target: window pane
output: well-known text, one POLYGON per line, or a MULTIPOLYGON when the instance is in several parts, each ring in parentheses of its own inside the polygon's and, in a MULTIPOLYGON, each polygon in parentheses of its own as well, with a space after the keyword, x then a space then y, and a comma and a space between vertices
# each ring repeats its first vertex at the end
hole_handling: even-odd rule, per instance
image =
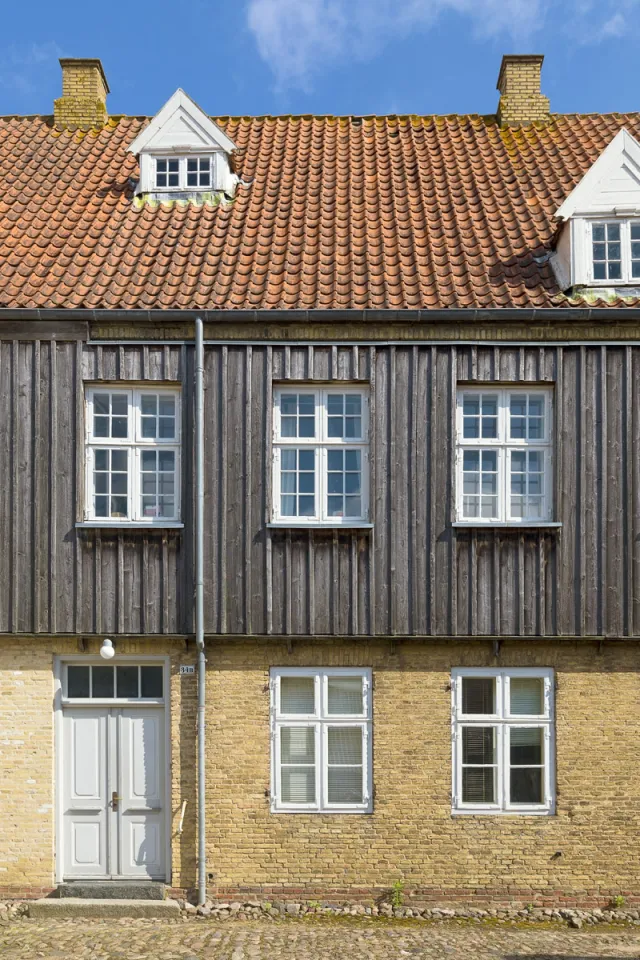
POLYGON ((296 714, 313 715, 315 711, 315 682, 313 677, 280 677, 280 711, 284 714, 296 714))
POLYGON ((515 715, 540 715, 544 714, 543 701, 543 695, 544 683, 542 678, 518 678, 512 677, 509 682, 510 690, 510 714, 515 715))
POLYGON ((329 677, 327 681, 328 711, 329 715, 363 715, 363 682, 361 677, 329 677))
POLYGON ((621 264, 618 262, 611 262, 609 265, 609 279, 621 279, 621 264))
POLYGON ((111 453, 111 467, 113 471, 119 471, 117 472, 127 471, 128 465, 128 451, 124 450, 113 450, 111 453))
POLYGON ((510 772, 510 801, 514 804, 539 804, 543 802, 543 771, 539 768, 528 769, 524 768, 512 768, 510 772))
POLYGON ((119 666, 116 668, 117 674, 117 696, 123 698, 137 698, 139 694, 138 689, 138 666, 119 666))
POLYGON ((92 666, 92 698, 113 698, 114 694, 114 671, 112 666, 92 666))
POLYGON ((605 241, 605 229, 604 225, 600 224, 594 224, 592 228, 592 235, 593 241, 605 241))
POLYGON ((490 803, 495 802, 495 768, 489 765, 494 765, 496 760, 496 742, 495 727, 462 727, 462 786, 463 802, 490 803))
POLYGON ((362 729, 358 727, 328 727, 327 734, 328 764, 361 764, 363 757, 362 729))
POLYGON ((315 763, 315 731, 313 727, 303 726, 299 727, 282 727, 280 731, 281 735, 281 763, 310 764, 315 763))
POLYGON ((312 803, 316 802, 315 779, 315 766, 303 767, 282 766, 281 771, 281 791, 282 801, 286 803, 312 803))
POLYGON ((143 666, 140 668, 141 678, 141 696, 148 698, 161 698, 163 695, 163 668, 160 666, 143 666))
POLYGON ((104 415, 108 415, 110 411, 109 408, 109 394, 94 394, 93 400, 94 408, 94 414, 104 415))
POLYGON ((67 697, 73 697, 88 698, 90 695, 90 666, 75 666, 69 665, 67 668, 67 697))
POLYGON ((495 691, 496 687, 495 678, 462 678, 462 714, 474 714, 491 715, 495 714, 495 691))
POLYGON ((463 727, 462 734, 463 755, 462 760, 463 764, 478 765, 495 764, 495 727, 463 727))
POLYGON ((315 394, 282 394, 280 398, 281 428, 281 436, 286 437, 314 438, 315 434, 315 394))
POLYGON ((362 767, 328 767, 328 803, 363 803, 363 772, 362 767))
POLYGON ((543 763, 543 728, 519 728, 511 727, 510 732, 510 762, 512 766, 518 766, 539 765, 543 763))
POLYGON ((462 769, 462 798, 464 803, 495 803, 495 774, 493 768, 473 767, 467 767, 462 769))

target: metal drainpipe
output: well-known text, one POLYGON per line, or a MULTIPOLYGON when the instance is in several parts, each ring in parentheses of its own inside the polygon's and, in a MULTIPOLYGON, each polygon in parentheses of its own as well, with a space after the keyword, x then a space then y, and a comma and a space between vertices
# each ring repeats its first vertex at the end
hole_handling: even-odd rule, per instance
POLYGON ((196 347, 195 378, 195 483, 196 487, 195 520, 195 627, 198 658, 197 755, 198 802, 198 902, 203 905, 206 901, 207 885, 205 833, 206 816, 205 799, 205 699, 206 664, 204 638, 204 555, 203 551, 204 519, 204 364, 203 323, 201 318, 195 318, 196 347))

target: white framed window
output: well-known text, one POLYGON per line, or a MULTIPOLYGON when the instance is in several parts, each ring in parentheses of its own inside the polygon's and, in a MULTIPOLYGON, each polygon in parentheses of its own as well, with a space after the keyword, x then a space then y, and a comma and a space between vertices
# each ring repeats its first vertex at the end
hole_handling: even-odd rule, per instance
POLYGON ((355 526, 367 523, 369 504, 369 480, 368 395, 363 389, 340 386, 319 389, 304 385, 277 387, 274 391, 273 505, 273 521, 285 525, 355 526))
POLYGON ((162 702, 165 696, 164 685, 164 667, 156 663, 142 664, 127 663, 121 664, 90 664, 75 662, 64 665, 62 680, 62 693, 64 701, 78 701, 111 699, 124 700, 149 700, 155 702, 162 702))
POLYGON ((453 766, 452 809, 454 813, 493 813, 552 814, 554 810, 554 739, 553 735, 554 671, 548 668, 457 668, 452 671, 452 722, 453 766))
POLYGON ((106 524, 136 523, 161 526, 178 522, 180 518, 180 395, 178 389, 161 387, 129 389, 113 385, 89 387, 86 392, 86 520, 106 524))
POLYGON ((271 808, 273 812, 311 812, 368 813, 372 810, 371 670, 359 668, 273 668, 271 672, 271 808))
POLYGON ((593 220, 588 222, 589 240, 589 280, 595 283, 635 282, 640 283, 640 220, 615 219, 617 220, 593 220))
POLYGON ((553 499, 552 494, 553 470, 552 393, 549 389, 482 387, 478 388, 465 387, 458 390, 456 472, 457 476, 456 521, 477 524, 543 524, 552 520, 553 499))
POLYGON ((214 158, 211 154, 206 156, 160 157, 154 157, 154 187, 159 190, 211 189, 213 184, 214 164, 214 158))

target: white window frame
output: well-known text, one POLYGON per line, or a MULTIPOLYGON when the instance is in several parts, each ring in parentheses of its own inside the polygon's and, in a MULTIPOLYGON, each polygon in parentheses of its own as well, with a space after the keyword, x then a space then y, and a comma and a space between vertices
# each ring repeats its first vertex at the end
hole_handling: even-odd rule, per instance
POLYGON ((550 816, 555 812, 554 670, 550 668, 453 668, 451 681, 452 729, 452 815, 474 814, 550 816), (509 742, 510 728, 540 728, 544 729, 543 804, 511 804, 509 796, 509 742), (497 769, 496 802, 491 804, 465 803, 462 799, 462 729, 471 726, 496 728, 496 765, 497 769), (544 681, 543 714, 539 716, 511 715, 509 711, 510 697, 510 682, 511 678, 535 678, 544 681), (495 679, 495 713, 490 715, 472 714, 465 715, 462 711, 462 680, 470 677, 495 679))
POLYGON ((369 390, 361 385, 346 384, 320 387, 312 383, 292 382, 276 386, 273 391, 272 516, 271 526, 296 527, 370 527, 369 516, 369 390), (315 450, 315 511, 313 516, 283 516, 281 512, 281 454, 284 449, 306 449, 315 450), (361 502, 362 508, 360 517, 345 517, 329 516, 327 502, 328 450, 358 450, 361 454, 361 502), (362 437, 353 439, 328 438, 328 423, 327 398, 332 395, 357 395, 361 397, 362 421, 362 437), (311 438, 281 437, 281 399, 284 394, 306 394, 314 396, 316 436, 311 438))
POLYGON ((373 811, 372 759, 372 672, 370 668, 272 668, 270 679, 271 707, 271 813, 339 813, 366 814, 373 811), (279 781, 280 767, 280 730, 284 727, 301 727, 312 726, 315 732, 316 782, 316 803, 285 803, 280 797, 279 781), (327 731, 329 727, 348 727, 361 729, 363 734, 363 802, 358 804, 343 804, 329 803, 327 794, 328 776, 327 731), (328 679, 335 677, 362 677, 363 689, 363 710, 361 715, 352 714, 342 715, 328 713, 328 679), (280 709, 280 682, 282 678, 294 676, 314 678, 315 714, 283 714, 280 709))
POLYGON ((613 287, 621 285, 628 285, 640 286, 640 277, 631 277, 631 225, 640 225, 640 218, 636 216, 620 217, 612 215, 606 216, 575 218, 572 225, 572 235, 575 246, 573 261, 575 268, 574 283, 585 283, 591 286, 606 287, 613 287), (621 246, 621 279, 598 279, 594 278, 593 244, 593 227, 614 223, 620 226, 621 246))
POLYGON ((210 192, 215 190, 216 176, 216 153, 196 153, 181 155, 164 153, 151 155, 152 165, 152 191, 160 193, 193 191, 202 192, 210 192), (199 160, 208 159, 210 163, 210 177, 211 181, 209 186, 188 186, 187 179, 187 160, 199 160), (158 186, 157 179, 157 161, 178 160, 179 167, 178 172, 179 182, 178 186, 158 186))
POLYGON ((493 386, 482 385, 477 387, 466 384, 458 386, 456 409, 456 446, 455 469, 456 479, 455 526, 515 526, 528 527, 558 525, 553 522, 554 437, 553 424, 553 392, 551 388, 535 386, 504 387, 497 384, 493 386), (464 516, 464 503, 463 466, 464 452, 470 450, 497 450, 497 514, 494 518, 468 517, 464 516), (543 452, 545 463, 542 518, 513 517, 511 511, 510 472, 511 454, 516 451, 543 452), (540 439, 510 438, 508 434, 509 424, 510 398, 516 395, 538 396, 544 400, 544 437, 540 439), (463 409, 464 397, 471 396, 496 396, 498 401, 497 438, 463 438, 463 409))
POLYGON ((106 527, 132 526, 168 528, 181 526, 181 389, 175 385, 160 384, 138 387, 113 382, 93 385, 85 387, 85 499, 84 522, 95 526, 106 527), (128 451, 128 512, 127 517, 112 518, 95 516, 93 480, 96 449, 128 451), (141 453, 146 449, 161 451, 172 451, 175 455, 175 516, 171 518, 143 516, 141 501, 141 482, 142 478, 141 453), (94 437, 94 395, 103 393, 125 395, 127 399, 129 437, 125 438, 94 437), (175 435, 174 439, 146 438, 142 437, 141 410, 143 396, 168 394, 175 398, 175 435))

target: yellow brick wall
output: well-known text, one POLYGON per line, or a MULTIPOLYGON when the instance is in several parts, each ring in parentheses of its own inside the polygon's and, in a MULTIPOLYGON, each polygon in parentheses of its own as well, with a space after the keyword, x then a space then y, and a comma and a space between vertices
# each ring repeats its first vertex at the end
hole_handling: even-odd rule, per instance
POLYGON ((70 62, 68 60, 63 62, 63 96, 54 101, 54 120, 58 126, 85 127, 102 125, 107 119, 106 98, 108 92, 101 69, 96 62, 79 60, 70 62))
MULTIPOLYGON (((34 638, 30 640, 10 640, 0 638, 0 895, 31 896, 51 890, 55 885, 55 832, 53 674, 53 655, 76 655, 79 651, 77 642, 34 638)), ((143 642, 117 641, 117 653, 135 655, 171 655, 171 766, 173 802, 168 824, 172 834, 176 833, 182 799, 188 800, 182 848, 176 835, 173 850, 177 873, 182 869, 190 877, 195 874, 195 801, 196 677, 179 678, 179 663, 194 663, 193 653, 185 651, 184 644, 150 640, 143 642), (181 856, 187 859, 183 866, 181 856)), ((87 654, 97 655, 100 645, 92 640, 87 646, 87 654)))
POLYGON ((470 900, 487 892, 495 899, 586 901, 619 893, 640 895, 635 855, 640 837, 640 681, 635 647, 611 643, 599 654, 594 643, 504 643, 498 664, 488 642, 442 644, 401 641, 393 655, 389 643, 294 643, 292 654, 278 643, 217 643, 209 650, 208 711, 208 868, 220 897, 257 888, 271 897, 292 892, 335 894, 388 889, 396 879, 425 898, 470 900), (465 666, 551 666, 557 670, 557 815, 552 817, 514 816, 451 816, 450 667, 465 666), (371 816, 339 815, 271 814, 264 793, 269 784, 268 666, 372 666, 373 676, 375 809, 371 816))
MULTIPOLYGON (((635 855, 640 837, 640 678, 634 644, 607 643, 599 654, 595 643, 505 642, 497 664, 489 642, 428 643, 401 641, 394 654, 388 641, 295 642, 291 653, 279 642, 220 641, 207 646, 207 844, 211 891, 220 896, 256 892, 273 899, 279 895, 366 898, 387 890, 398 879, 419 898, 448 902, 479 899, 595 903, 617 894, 640 898, 635 855), (450 671, 453 666, 554 666, 558 685, 556 701, 558 803, 555 817, 491 816, 451 817, 450 671), (372 666, 374 678, 374 780, 377 793, 372 816, 271 814, 265 792, 269 785, 269 666, 332 666, 372 666)), ((34 894, 54 887, 54 801, 53 654, 77 654, 76 641, 0 641, 0 894, 34 894)), ((193 645, 150 640, 144 643, 117 643, 119 653, 171 655, 172 813, 173 887, 194 888, 196 881, 196 678, 178 676, 179 663, 195 663, 193 645), (182 800, 188 801, 182 837, 176 834, 182 800)), ((99 646, 92 641, 87 652, 96 654, 99 646)))

